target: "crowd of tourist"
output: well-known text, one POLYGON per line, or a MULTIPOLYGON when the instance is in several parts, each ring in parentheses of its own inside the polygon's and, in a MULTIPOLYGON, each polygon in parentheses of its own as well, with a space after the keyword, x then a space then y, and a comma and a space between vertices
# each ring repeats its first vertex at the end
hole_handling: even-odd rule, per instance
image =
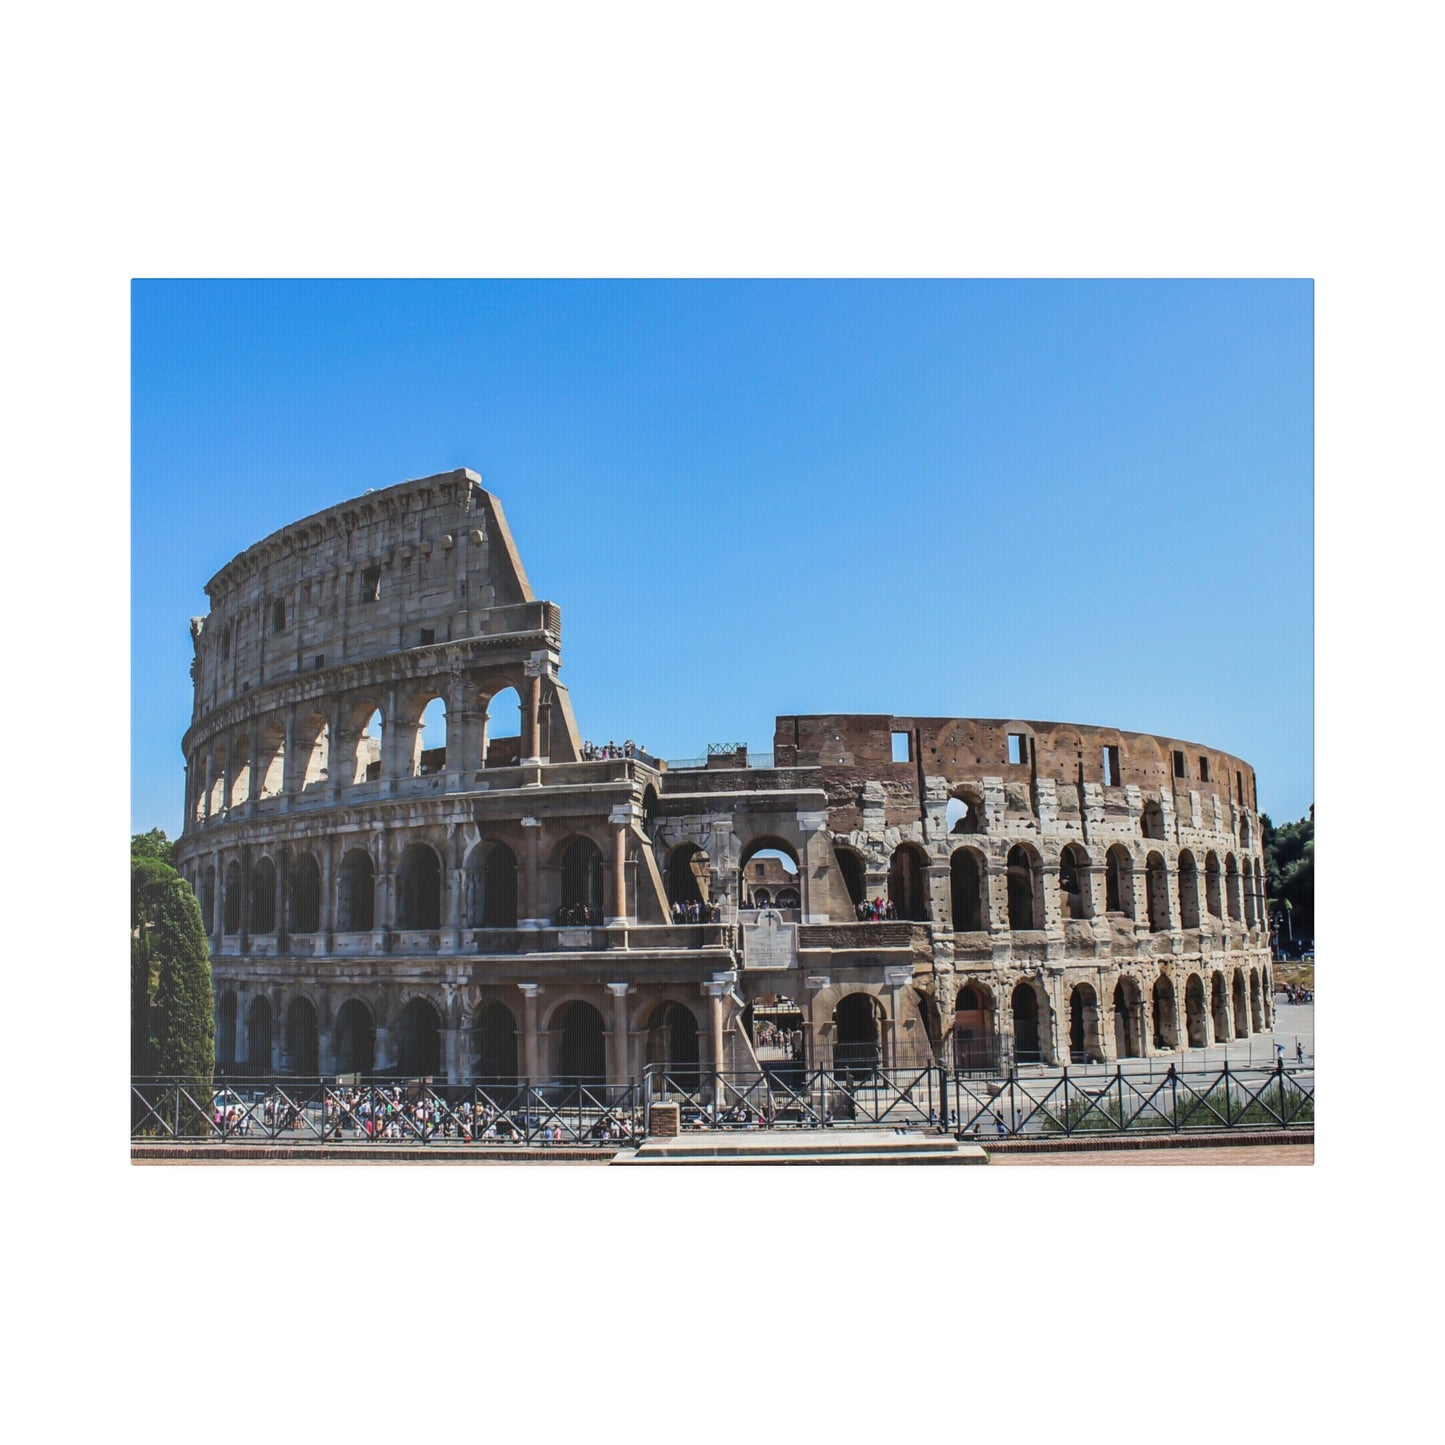
POLYGON ((802 1058, 803 1032, 801 1028, 787 1029, 766 1020, 755 1021, 753 1032, 755 1044, 759 1047, 789 1049, 795 1058, 802 1058))
POLYGON ((1313 1003, 1313 990, 1302 985, 1287 982, 1280 985, 1280 991, 1285 994, 1287 1002, 1292 1004, 1313 1003))
POLYGON ((895 921, 898 917, 893 901, 878 897, 870 901, 865 899, 857 904, 855 910, 858 920, 862 922, 895 921))
POLYGON ((562 906, 557 915, 558 924, 565 926, 593 926, 600 925, 602 920, 598 910, 580 902, 562 906))
POLYGON ((719 905, 694 899, 689 901, 674 901, 672 908, 673 921, 677 923, 713 923, 721 921, 721 910, 719 905))
POLYGON ((620 746, 611 741, 605 744, 594 744, 589 740, 584 741, 582 747, 582 759, 588 761, 641 757, 645 755, 645 747, 628 739, 620 746))

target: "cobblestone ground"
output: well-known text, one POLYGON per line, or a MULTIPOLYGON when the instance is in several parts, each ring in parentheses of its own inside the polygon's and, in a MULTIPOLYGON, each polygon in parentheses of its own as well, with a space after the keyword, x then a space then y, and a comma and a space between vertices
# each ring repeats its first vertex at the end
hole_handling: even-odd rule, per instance
POLYGON ((991 1156, 989 1167, 1038 1166, 1101 1166, 1312 1165, 1314 1161, 1314 1144, 1291 1144, 1285 1145, 1241 1146, 1138 1150, 1096 1151, 1051 1154, 1035 1153, 997 1154, 991 1156))

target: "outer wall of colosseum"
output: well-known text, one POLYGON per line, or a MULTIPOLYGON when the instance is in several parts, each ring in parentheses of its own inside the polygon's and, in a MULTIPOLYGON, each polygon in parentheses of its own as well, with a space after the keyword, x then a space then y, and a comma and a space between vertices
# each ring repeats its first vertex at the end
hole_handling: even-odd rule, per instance
POLYGON ((457 1083, 494 1078, 629 1080, 654 1063, 677 1069, 943 1061, 990 1072, 1018 1062, 1169 1055, 1270 1029, 1272 996, 1255 778, 1243 760, 1187 741, 1097 727, 1023 720, 820 715, 779 717, 767 767, 727 753, 677 768, 643 756, 588 759, 562 680, 561 610, 535 598, 500 507, 473 472, 457 471, 376 491, 288 526, 235 558, 209 582, 210 615, 193 621, 195 706, 186 738, 186 823, 176 853, 203 906, 215 965, 218 1056, 228 1069, 303 1074, 427 1073, 457 1083), (893 921, 859 921, 860 903, 891 902, 893 921))

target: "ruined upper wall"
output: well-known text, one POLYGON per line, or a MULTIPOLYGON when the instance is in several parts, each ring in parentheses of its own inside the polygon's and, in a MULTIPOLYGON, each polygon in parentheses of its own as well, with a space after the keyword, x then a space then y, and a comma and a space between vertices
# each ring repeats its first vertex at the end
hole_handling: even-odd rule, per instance
POLYGON ((193 621, 197 713, 287 675, 467 637, 538 629, 546 604, 536 602, 498 500, 482 488, 477 473, 460 469, 376 490, 288 525, 238 555, 208 582, 210 616, 193 621))
POLYGON ((1063 801, 1076 803, 1081 785, 1094 784, 1111 789, 1138 788, 1141 794, 1198 794, 1252 812, 1257 809, 1254 769, 1233 755, 1184 740, 1088 725, 1016 719, 927 718, 886 715, 810 715, 778 717, 773 750, 778 766, 816 766, 822 768, 831 801, 845 797, 851 785, 878 779, 896 805, 918 808, 920 778, 943 778, 951 788, 980 783, 984 777, 1001 779, 1010 798, 1023 799, 1035 794, 1037 781, 1052 782, 1063 801), (893 734, 907 734, 908 762, 893 762, 893 734), (1119 776, 1105 779, 1105 748, 1118 748, 1119 776), (1023 739, 1020 762, 1010 762, 1010 735, 1023 739), (1182 754, 1183 774, 1176 774, 1176 753, 1182 754))

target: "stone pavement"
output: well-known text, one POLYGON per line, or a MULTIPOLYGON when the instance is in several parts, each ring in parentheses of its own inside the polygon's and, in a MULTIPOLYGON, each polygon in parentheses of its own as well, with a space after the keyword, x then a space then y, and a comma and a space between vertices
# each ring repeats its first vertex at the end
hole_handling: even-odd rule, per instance
POLYGON ((1137 1150, 1097 1150, 1073 1152, 996 1153, 990 1156, 990 1167, 1037 1166, 1103 1166, 1312 1165, 1314 1161, 1314 1144, 1245 1145, 1137 1150))

